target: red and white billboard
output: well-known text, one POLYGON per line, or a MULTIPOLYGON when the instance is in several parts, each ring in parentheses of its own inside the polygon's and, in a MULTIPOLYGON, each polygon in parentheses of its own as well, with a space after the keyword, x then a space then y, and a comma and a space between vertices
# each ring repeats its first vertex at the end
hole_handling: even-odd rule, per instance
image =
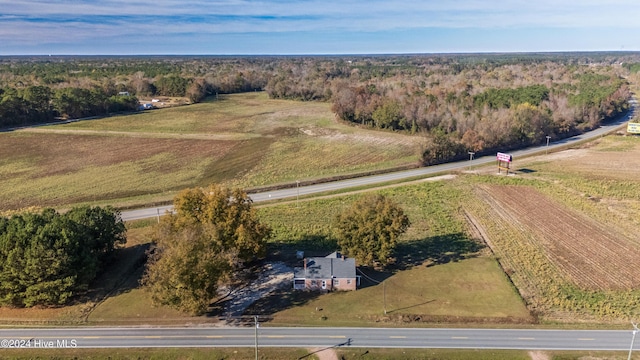
POLYGON ((506 153, 502 153, 498 152, 497 155, 497 160, 500 161, 507 162, 511 162, 512 160, 512 155, 506 153))

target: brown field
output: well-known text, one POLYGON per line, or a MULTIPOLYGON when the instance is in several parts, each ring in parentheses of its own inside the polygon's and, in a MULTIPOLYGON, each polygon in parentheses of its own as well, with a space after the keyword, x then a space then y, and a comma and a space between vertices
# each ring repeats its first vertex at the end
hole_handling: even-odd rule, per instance
POLYGON ((549 321, 624 321, 640 316, 640 285, 637 261, 640 250, 640 216, 640 138, 627 136, 608 136, 591 143, 556 153, 515 160, 514 174, 507 176, 494 176, 498 170, 493 166, 478 171, 479 176, 464 178, 468 187, 474 189, 463 208, 472 225, 491 247, 501 265, 521 294, 530 310, 549 321))
POLYGON ((220 100, 126 115, 11 131, 0 134, 0 176, 3 186, 0 196, 0 211, 35 206, 67 207, 78 204, 109 204, 125 207, 142 206, 158 202, 168 202, 178 189, 207 185, 214 182, 247 188, 404 166, 417 163, 419 144, 425 140, 418 136, 360 128, 340 123, 331 112, 329 103, 303 102, 270 99, 262 92, 223 96, 220 100))
POLYGON ((629 266, 640 258, 640 247, 635 239, 629 239, 616 232, 615 228, 609 228, 578 212, 561 205, 531 187, 517 186, 480 186, 477 195, 490 205, 494 214, 499 218, 495 221, 503 221, 530 235, 529 239, 534 247, 539 247, 550 262, 579 287, 592 290, 617 290, 637 288, 640 284, 635 267, 629 266))

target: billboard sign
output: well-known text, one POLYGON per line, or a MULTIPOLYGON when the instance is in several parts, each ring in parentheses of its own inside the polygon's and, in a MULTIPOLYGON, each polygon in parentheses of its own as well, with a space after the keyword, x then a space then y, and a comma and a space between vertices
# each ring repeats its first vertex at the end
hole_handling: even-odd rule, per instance
POLYGON ((627 133, 638 134, 640 134, 640 123, 635 123, 629 122, 627 128, 627 133))
POLYGON ((512 157, 510 154, 502 153, 498 152, 497 155, 497 160, 503 162, 510 162, 512 161, 512 157))

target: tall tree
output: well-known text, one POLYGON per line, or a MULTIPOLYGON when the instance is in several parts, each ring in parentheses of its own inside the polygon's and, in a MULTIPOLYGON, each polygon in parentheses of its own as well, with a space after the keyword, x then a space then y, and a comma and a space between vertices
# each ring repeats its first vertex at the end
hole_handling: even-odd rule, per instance
POLYGON ((206 311, 210 301, 217 296, 217 287, 232 280, 236 272, 246 263, 264 256, 266 251, 266 242, 271 233, 271 229, 258 221, 251 200, 243 190, 213 185, 205 189, 197 188, 187 189, 178 194, 174 200, 174 207, 177 213, 166 216, 156 229, 156 239, 157 250, 150 260, 143 282, 149 288, 156 303, 167 305, 195 314, 200 314, 206 311))
POLYGON ((337 232, 338 243, 343 253, 356 259, 359 264, 372 266, 378 264, 386 266, 393 262, 393 256, 397 243, 398 237, 405 232, 410 225, 410 221, 400 206, 390 199, 382 195, 369 195, 355 202, 348 208, 338 215, 335 221, 337 232))
POLYGON ((85 291, 98 274, 105 257, 116 246, 124 243, 124 226, 118 213, 110 209, 84 207, 73 209, 62 215, 51 209, 46 209, 37 214, 31 213, 18 214, 8 218, 0 218, 0 305, 20 307, 28 307, 38 305, 62 305, 79 292, 85 291))

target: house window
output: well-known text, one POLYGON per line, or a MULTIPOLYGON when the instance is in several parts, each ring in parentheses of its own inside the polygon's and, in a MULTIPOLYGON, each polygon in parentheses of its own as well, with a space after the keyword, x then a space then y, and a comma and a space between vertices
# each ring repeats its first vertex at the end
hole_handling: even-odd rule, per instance
POLYGON ((353 282, 352 281, 351 279, 347 279, 347 285, 349 285, 353 282))
POLYGON ((340 284, 340 283, 339 279, 333 279, 333 286, 339 286, 340 284))
POLYGON ((304 289, 305 287, 305 280, 303 279, 295 279, 294 282, 294 289, 304 289))
POLYGON ((311 280, 311 286, 316 286, 317 284, 316 285, 316 280, 311 280))

